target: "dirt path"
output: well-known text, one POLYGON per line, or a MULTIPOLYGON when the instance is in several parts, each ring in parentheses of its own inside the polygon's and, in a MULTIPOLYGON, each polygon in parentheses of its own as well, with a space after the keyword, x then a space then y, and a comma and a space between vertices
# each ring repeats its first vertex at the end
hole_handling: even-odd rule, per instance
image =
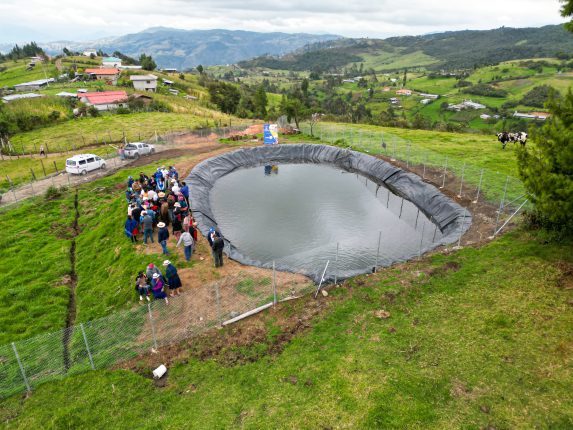
POLYGON ((80 185, 112 174, 125 167, 142 166, 153 162, 162 159, 174 158, 187 155, 192 155, 211 152, 220 148, 229 148, 217 142, 215 138, 210 137, 202 138, 194 136, 190 136, 184 140, 175 139, 174 143, 170 144, 162 144, 156 145, 156 152, 148 156, 142 157, 138 159, 131 159, 121 160, 117 157, 106 160, 106 169, 93 171, 83 176, 79 175, 70 175, 64 172, 57 174, 50 175, 35 182, 23 185, 3 194, 0 202, 0 206, 9 205, 21 200, 43 194, 50 186, 59 187, 66 186, 71 187, 80 185))

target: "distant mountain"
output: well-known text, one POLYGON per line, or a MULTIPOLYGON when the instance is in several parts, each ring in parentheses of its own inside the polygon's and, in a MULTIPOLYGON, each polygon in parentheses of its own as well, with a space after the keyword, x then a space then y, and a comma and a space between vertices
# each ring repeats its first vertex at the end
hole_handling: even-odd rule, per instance
POLYGON ((265 54, 276 55, 283 55, 309 44, 341 38, 335 35, 316 35, 301 33, 292 34, 275 32, 271 33, 263 33, 246 31, 214 30, 185 30, 161 27, 154 27, 141 32, 103 40, 82 43, 61 41, 39 45, 49 52, 60 52, 64 45, 73 50, 81 50, 87 48, 101 49, 109 54, 117 50, 129 56, 138 57, 142 52, 152 56, 160 67, 171 67, 182 69, 193 67, 199 65, 211 65, 230 64, 249 59, 265 54))
POLYGON ((377 70, 395 70, 404 68, 425 67, 431 69, 452 68, 468 68, 516 59, 547 57, 573 54, 573 35, 565 30, 562 25, 551 25, 538 28, 508 28, 504 27, 492 30, 478 31, 470 30, 428 34, 421 36, 394 37, 386 39, 342 39, 317 43, 281 57, 267 56, 239 63, 243 67, 266 67, 275 69, 333 71, 352 63, 364 63, 365 67, 377 70))

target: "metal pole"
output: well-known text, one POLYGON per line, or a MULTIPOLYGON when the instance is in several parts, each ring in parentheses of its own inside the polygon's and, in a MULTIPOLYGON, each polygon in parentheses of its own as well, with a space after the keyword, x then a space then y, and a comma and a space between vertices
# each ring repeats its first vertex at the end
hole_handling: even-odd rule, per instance
POLYGON ((91 366, 93 371, 95 368, 92 355, 90 350, 86 334, 85 332, 83 323, 81 323, 80 326, 83 337, 91 366))
POLYGON ((376 272, 378 265, 380 248, 381 242, 381 237, 382 233, 380 230, 378 240, 377 252, 376 257, 375 264, 373 272, 376 273, 376 272))
POLYGON ((415 229, 417 229, 417 225, 420 211, 419 207, 418 209, 415 223, 415 229))
POLYGON ((322 285, 323 281, 324 281, 324 277, 328 267, 330 261, 328 260, 326 264, 325 268, 321 277, 321 279, 318 287, 314 296, 315 299, 317 297, 322 285))
POLYGON ((462 169, 461 181, 460 190, 458 197, 461 198, 462 196, 463 185, 465 172, 466 162, 464 162, 462 169))
POLYGON ((276 281, 276 273, 275 262, 273 259, 273 280, 272 284, 273 290, 273 304, 275 305, 277 304, 277 300, 276 281))
POLYGON ((507 188, 509 180, 509 176, 506 177, 506 182, 505 184, 503 196, 501 205, 500 210, 503 210, 504 208, 505 201, 506 197, 507 188))
POLYGON ((33 186, 33 182, 31 179, 30 184, 32 192, 32 193, 35 197, 35 191, 33 186))
POLYGON ((425 227, 425 223, 423 223, 422 231, 421 236, 419 251, 419 257, 421 257, 422 252, 422 248, 424 235, 425 227))
POLYGON ((527 198, 518 208, 499 229, 495 232, 494 231, 494 236, 498 234, 509 222, 521 209, 527 202, 528 200, 527 198))
POLYGON ((402 211, 403 210, 404 198, 402 198, 400 210, 399 219, 401 219, 402 211))
POLYGON ((461 245, 461 240, 463 233, 465 225, 465 223, 467 215, 467 207, 464 212, 464 218, 462 222, 460 235, 458 241, 458 249, 461 245))
POLYGON ((446 157, 445 160, 444 169, 443 178, 443 182, 441 187, 439 188, 444 188, 445 184, 446 176, 448 161, 448 157, 446 157))
POLYGON ((337 278, 338 266, 339 248, 339 242, 337 242, 337 247, 336 251, 335 264, 334 283, 337 284, 337 278))
POLYGON ((12 347, 18 363, 20 370, 26 386, 28 392, 31 392, 31 388, 24 369, 17 350, 16 346, 14 342, 12 342, 12 347))
POLYGON ((149 302, 147 305, 148 306, 148 310, 151 328, 152 329, 152 333, 154 345, 154 349, 157 350, 158 348, 157 340, 155 330, 154 321, 152 316, 151 305, 149 302))
POLYGON ((480 173, 480 177, 478 187, 477 194, 475 199, 473 203, 477 203, 479 198, 481 188, 482 184, 484 170, 482 169, 480 173))
POLYGON ((217 310, 217 315, 219 322, 220 326, 222 326, 222 322, 221 307, 220 295, 219 291, 219 287, 218 283, 215 283, 216 302, 217 310))

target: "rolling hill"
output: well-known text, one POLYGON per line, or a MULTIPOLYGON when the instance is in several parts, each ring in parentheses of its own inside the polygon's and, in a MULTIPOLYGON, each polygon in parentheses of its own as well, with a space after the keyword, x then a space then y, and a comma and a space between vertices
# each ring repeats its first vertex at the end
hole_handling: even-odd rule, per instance
POLYGON ((235 63, 265 54, 278 55, 283 55, 310 44, 340 38, 335 35, 316 35, 301 33, 290 34, 277 32, 271 33, 265 33, 246 31, 234 31, 217 29, 211 30, 185 30, 161 27, 155 27, 136 33, 113 38, 108 38, 97 41, 80 43, 63 41, 44 44, 40 44, 47 52, 60 53, 64 46, 77 51, 87 48, 96 48, 111 53, 117 50, 130 56, 137 57, 142 53, 152 55, 160 67, 172 67, 180 69, 184 69, 200 65, 211 65, 235 63))
POLYGON ((470 30, 439 33, 420 36, 395 37, 386 39, 342 39, 317 43, 281 57, 269 55, 240 63, 244 68, 261 67, 301 71, 306 70, 333 71, 351 63, 364 63, 364 68, 372 68, 377 71, 419 67, 431 69, 456 69, 495 64, 500 62, 519 59, 563 56, 568 57, 573 50, 573 35, 565 31, 562 25, 551 25, 538 28, 510 28, 502 27, 494 30, 476 31, 470 30))

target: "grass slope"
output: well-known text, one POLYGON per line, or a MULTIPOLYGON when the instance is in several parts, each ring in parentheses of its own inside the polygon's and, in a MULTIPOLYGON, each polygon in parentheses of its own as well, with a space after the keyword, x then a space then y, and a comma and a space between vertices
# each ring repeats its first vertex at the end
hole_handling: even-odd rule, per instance
MULTIPOLYGON (((519 232, 510 234, 480 249, 467 248, 455 254, 440 255, 351 281, 349 288, 333 289, 328 313, 314 321, 310 330, 294 338, 278 356, 265 353, 281 333, 270 314, 262 315, 267 325, 267 336, 241 350, 229 350, 222 353, 259 358, 244 365, 225 365, 218 360, 199 361, 191 356, 171 367, 166 388, 155 388, 149 379, 127 371, 96 371, 39 387, 28 400, 14 397, 1 404, 0 415, 5 428, 97 428, 104 424, 106 428, 385 428, 549 428, 564 429, 573 427, 573 399, 569 393, 573 380, 573 340, 571 336, 573 291, 562 287, 564 278, 556 263, 571 264, 571 244, 547 244, 542 235, 519 232), (382 308, 391 313, 389 319, 377 319, 373 312, 382 308)), ((281 312, 297 315, 303 302, 284 304, 281 312)))

